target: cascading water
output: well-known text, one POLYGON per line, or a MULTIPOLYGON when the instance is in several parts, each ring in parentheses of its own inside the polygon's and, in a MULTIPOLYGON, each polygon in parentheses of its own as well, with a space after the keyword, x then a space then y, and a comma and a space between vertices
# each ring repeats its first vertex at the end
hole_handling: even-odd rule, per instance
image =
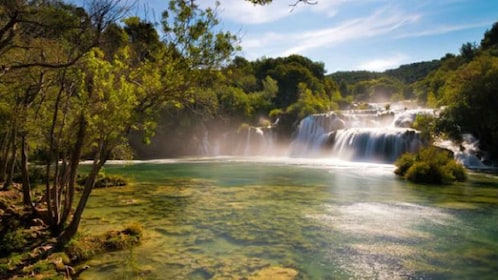
POLYGON ((291 155, 295 157, 306 157, 319 155, 321 153, 321 149, 327 141, 329 137, 328 132, 337 130, 345 127, 345 122, 334 113, 328 113, 324 114, 319 114, 311 115, 303 119, 300 123, 296 138, 291 145, 291 155))
POLYGON ((419 110, 402 110, 397 112, 382 110, 355 110, 342 112, 340 117, 336 113, 319 114, 311 115, 302 120, 299 126, 297 136, 292 144, 291 155, 295 157, 320 155, 340 158, 346 160, 362 161, 391 162, 395 161, 401 154, 418 150, 423 144, 418 131, 407 128, 415 119, 416 115, 433 113, 432 110, 421 109, 419 110))
POLYGON ((467 168, 477 170, 496 170, 496 167, 486 165, 482 162, 481 158, 477 156, 480 152, 478 146, 480 142, 470 134, 462 134, 462 140, 463 140, 460 144, 456 144, 450 140, 438 141, 435 144, 435 145, 451 151, 453 152, 456 161, 463 165, 467 168))
POLYGON ((406 152, 412 152, 418 150, 422 144, 417 131, 411 129, 395 128, 351 128, 338 130, 335 134, 335 139, 329 141, 333 142, 332 151, 332 155, 342 159, 357 161, 368 161, 393 162, 402 154, 406 152))

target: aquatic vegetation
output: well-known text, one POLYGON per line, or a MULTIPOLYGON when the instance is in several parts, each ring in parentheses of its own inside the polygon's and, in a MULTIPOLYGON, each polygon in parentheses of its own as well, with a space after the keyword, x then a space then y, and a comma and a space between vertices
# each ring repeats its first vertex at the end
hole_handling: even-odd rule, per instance
POLYGON ((105 252, 120 250, 126 249, 138 244, 140 242, 143 235, 143 229, 141 225, 136 223, 128 224, 123 230, 110 230, 99 236, 84 234, 79 234, 69 242, 65 249, 66 254, 68 255, 73 262, 78 261, 82 261, 90 259, 96 255, 105 252))
MULTIPOLYGON (((122 176, 114 175, 109 175, 99 174, 96 179, 94 188, 120 187, 125 186, 128 184, 128 179, 122 176)), ((87 175, 80 177, 77 181, 77 182, 80 186, 84 185, 88 177, 88 175, 87 175)))

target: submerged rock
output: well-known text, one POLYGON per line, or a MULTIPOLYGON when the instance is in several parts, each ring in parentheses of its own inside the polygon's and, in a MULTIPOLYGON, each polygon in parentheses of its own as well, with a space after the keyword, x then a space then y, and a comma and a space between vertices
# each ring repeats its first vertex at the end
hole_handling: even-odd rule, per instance
POLYGON ((288 268, 276 266, 271 266, 262 269, 248 279, 255 280, 289 280, 296 279, 297 276, 299 272, 291 268, 288 268))
POLYGON ((164 197, 173 198, 186 198, 192 196, 193 192, 193 190, 189 188, 184 187, 172 186, 161 186, 159 187, 158 188, 158 194, 159 194, 164 197))

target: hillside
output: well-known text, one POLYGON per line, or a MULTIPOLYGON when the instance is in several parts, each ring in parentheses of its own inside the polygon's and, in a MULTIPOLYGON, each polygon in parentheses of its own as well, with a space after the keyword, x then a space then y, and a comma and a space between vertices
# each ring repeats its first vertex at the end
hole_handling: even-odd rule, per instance
POLYGON ((343 82, 350 85, 363 81, 378 79, 382 77, 393 78, 407 84, 410 84, 423 79, 432 71, 438 68, 441 64, 441 60, 433 60, 431 61, 419 62, 403 65, 395 69, 390 69, 383 72, 359 71, 340 71, 327 75, 327 77, 331 78, 339 83, 343 82))

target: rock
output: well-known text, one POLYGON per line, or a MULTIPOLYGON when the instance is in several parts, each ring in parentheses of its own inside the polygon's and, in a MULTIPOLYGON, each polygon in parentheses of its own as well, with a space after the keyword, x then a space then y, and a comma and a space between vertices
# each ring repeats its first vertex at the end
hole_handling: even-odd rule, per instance
POLYGON ((248 278, 251 280, 289 280, 296 279, 297 274, 298 276, 298 271, 295 270, 291 268, 287 268, 276 266, 271 266, 262 269, 252 276, 248 278))
POLYGON ((36 218, 32 220, 30 224, 33 227, 45 226, 45 224, 43 220, 39 218, 36 218))

